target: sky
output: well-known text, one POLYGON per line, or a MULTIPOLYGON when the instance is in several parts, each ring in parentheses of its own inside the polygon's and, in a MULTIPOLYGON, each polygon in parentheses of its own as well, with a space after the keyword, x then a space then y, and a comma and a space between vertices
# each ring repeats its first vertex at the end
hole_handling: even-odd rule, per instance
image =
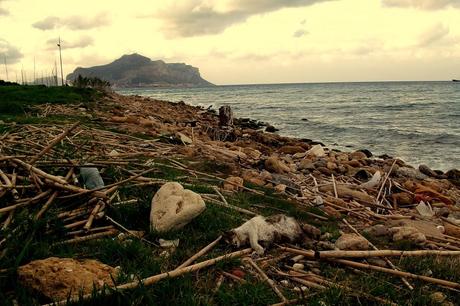
POLYGON ((172 1, 132 0, 128 1, 110 0, 85 0, 73 1, 39 0, 0 0, 0 79, 6 79, 4 63, 6 58, 9 80, 21 79, 21 68, 29 81, 33 78, 34 64, 36 77, 51 73, 55 62, 60 63, 56 41, 61 37, 64 76, 76 68, 107 64, 125 54, 138 53, 155 60, 161 59, 167 62, 183 62, 199 68, 203 77, 214 84, 243 84, 321 82, 425 80, 448 80, 460 77, 460 0, 188 0, 172 1))

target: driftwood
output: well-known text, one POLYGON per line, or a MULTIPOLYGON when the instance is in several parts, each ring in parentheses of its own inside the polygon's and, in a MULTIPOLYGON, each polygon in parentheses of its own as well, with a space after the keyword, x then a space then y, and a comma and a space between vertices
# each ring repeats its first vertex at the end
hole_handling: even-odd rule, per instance
POLYGON ((219 236, 218 238, 205 247, 188 259, 183 263, 179 266, 176 268, 179 269, 184 268, 188 266, 195 261, 195 260, 209 252, 222 238, 222 236, 219 236))

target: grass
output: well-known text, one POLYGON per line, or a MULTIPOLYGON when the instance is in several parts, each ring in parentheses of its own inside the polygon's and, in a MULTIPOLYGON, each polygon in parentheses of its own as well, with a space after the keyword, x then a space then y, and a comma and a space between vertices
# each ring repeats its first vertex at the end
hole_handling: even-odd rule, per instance
POLYGON ((15 115, 21 115, 28 111, 31 106, 47 103, 53 104, 86 103, 97 100, 102 94, 92 89, 84 88, 66 87, 47 87, 43 85, 29 85, 25 86, 17 85, 13 85, 9 86, 0 86, 0 114, 15 115))

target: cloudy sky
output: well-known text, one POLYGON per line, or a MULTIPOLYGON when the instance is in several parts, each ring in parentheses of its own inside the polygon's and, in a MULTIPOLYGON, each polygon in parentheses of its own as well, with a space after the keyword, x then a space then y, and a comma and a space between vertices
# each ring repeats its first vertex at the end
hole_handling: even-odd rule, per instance
MULTIPOLYGON (((15 80, 23 68, 29 80, 32 76, 35 57, 36 75, 49 74, 58 56, 56 44, 58 37, 62 37, 64 75, 79 66, 84 67, 108 63, 124 54, 137 52, 153 59, 162 59, 168 62, 183 62, 199 67, 204 78, 216 84, 355 81, 398 80, 447 80, 460 77, 460 0, 184 0, 170 1, 132 0, 128 1, 90 0, 68 1, 44 0, 0 0, 0 64, 6 58, 10 79, 15 80)), ((5 78, 4 65, 0 65, 0 78, 5 78)))

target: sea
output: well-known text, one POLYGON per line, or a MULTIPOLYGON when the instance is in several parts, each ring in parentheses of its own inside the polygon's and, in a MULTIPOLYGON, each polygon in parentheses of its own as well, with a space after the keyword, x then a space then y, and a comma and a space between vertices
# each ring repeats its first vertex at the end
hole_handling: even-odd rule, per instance
POLYGON ((125 95, 138 95, 175 102, 183 101, 189 104, 217 109, 224 104, 232 107, 235 117, 250 118, 269 123, 279 129, 278 134, 310 139, 321 142, 330 148, 345 151, 368 149, 376 156, 385 154, 399 158, 416 167, 421 164, 444 171, 460 168, 460 83, 452 82, 364 82, 360 83, 314 83, 292 84, 235 85, 188 88, 128 88, 117 91, 125 95))

